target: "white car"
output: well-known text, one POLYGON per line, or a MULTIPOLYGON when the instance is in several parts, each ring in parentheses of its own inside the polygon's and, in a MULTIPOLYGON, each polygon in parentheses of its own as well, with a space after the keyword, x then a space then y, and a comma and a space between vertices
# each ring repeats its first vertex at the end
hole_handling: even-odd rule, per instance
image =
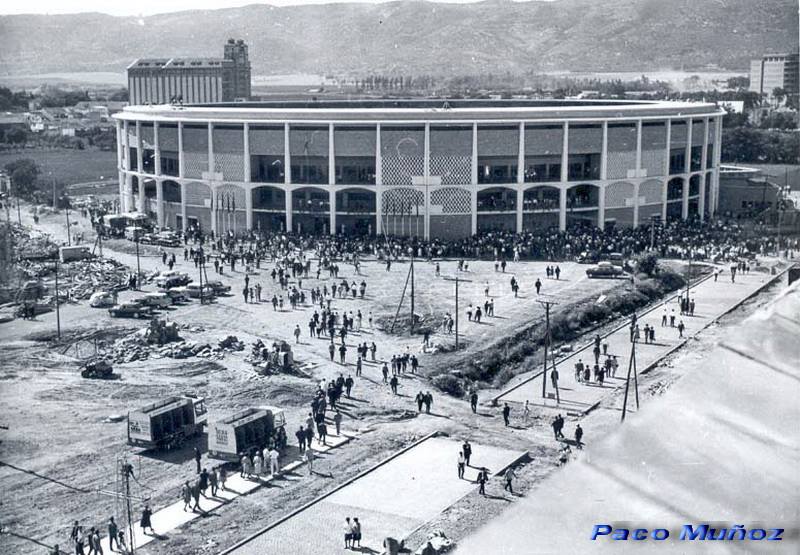
POLYGON ((92 294, 89 301, 90 306, 96 308, 109 308, 117 304, 117 296, 114 292, 99 291, 92 294))

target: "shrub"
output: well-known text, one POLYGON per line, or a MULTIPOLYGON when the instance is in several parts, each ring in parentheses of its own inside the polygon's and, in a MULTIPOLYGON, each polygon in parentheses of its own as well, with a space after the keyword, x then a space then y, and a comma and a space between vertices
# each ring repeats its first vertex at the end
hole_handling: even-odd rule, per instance
POLYGON ((464 384, 462 380, 453 375, 448 373, 444 373, 436 376, 432 380, 435 387, 444 392, 458 398, 463 397, 465 392, 464 384))

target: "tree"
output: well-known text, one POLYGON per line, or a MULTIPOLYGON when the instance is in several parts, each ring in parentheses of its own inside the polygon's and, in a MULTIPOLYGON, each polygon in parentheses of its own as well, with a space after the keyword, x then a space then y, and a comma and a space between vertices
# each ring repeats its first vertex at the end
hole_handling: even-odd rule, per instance
POLYGON ((24 144, 27 139, 27 134, 24 128, 20 127, 14 127, 6 132, 5 137, 5 141, 12 144, 24 144))
POLYGON ((778 104, 781 104, 783 99, 786 97, 786 92, 783 88, 779 87, 775 87, 772 92, 772 95, 775 99, 778 104))
POLYGON ((14 194, 18 194, 24 198, 30 198, 34 192, 36 183, 41 172, 41 170, 34 160, 25 158, 16 160, 5 165, 4 169, 12 180, 12 189, 14 194))

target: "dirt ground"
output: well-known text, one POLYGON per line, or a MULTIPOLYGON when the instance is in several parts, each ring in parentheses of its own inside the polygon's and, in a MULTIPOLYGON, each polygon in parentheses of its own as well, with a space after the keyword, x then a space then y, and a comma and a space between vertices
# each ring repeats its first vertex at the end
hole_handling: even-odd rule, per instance
MULTIPOLYGON (((253 405, 277 405, 286 410, 289 436, 305 417, 317 380, 355 373, 352 348, 345 367, 328 359, 327 341, 309 338, 307 324, 313 309, 275 311, 268 302, 245 304, 241 294, 244 272, 225 269, 225 275, 211 277, 232 285, 232 294, 206 306, 194 302, 166 311, 164 317, 196 328, 180 332, 184 338, 213 344, 231 333, 247 344, 245 352, 229 353, 221 360, 153 358, 114 366, 121 379, 109 381, 84 380, 79 376, 79 358, 89 347, 74 339, 92 331, 115 334, 145 326, 143 321, 110 318, 106 310, 90 308, 86 302, 65 305, 61 311, 62 341, 56 345, 34 340, 55 330, 55 314, 46 314, 33 321, 18 320, 0 326, 0 423, 10 428, 0 432, 0 460, 61 482, 61 484, 0 466, 0 482, 5 493, 0 502, 0 523, 46 543, 66 545, 72 520, 101 527, 111 514, 122 518, 120 502, 96 492, 115 489, 115 464, 123 455, 133 462, 137 478, 135 494, 148 498, 155 510, 176 500, 183 480, 193 478, 192 444, 167 454, 146 452, 125 445, 125 424, 114 417, 166 396, 188 392, 205 396, 211 420, 253 405), (259 376, 244 359, 252 342, 259 337, 267 344, 278 338, 292 343, 299 368, 309 376, 259 376), (295 345, 292 331, 299 324, 302 334, 300 344, 295 345)), ((437 393, 422 376, 404 375, 397 397, 382 383, 379 364, 368 363, 354 388, 354 398, 343 405, 344 430, 359 431, 358 439, 323 456, 320 470, 331 477, 284 481, 241 498, 208 517, 201 519, 140 550, 144 553, 214 553, 336 486, 417 438, 436 430, 484 444, 531 451, 532 459, 519 474, 522 493, 556 468, 557 444, 551 439, 550 412, 533 410, 530 420, 505 429, 498 409, 482 405, 474 415, 466 402, 437 393), (434 392, 434 415, 418 415, 412 398, 420 389, 434 392)), ((532 285, 538 276, 544 283, 543 292, 570 300, 597 296, 615 284, 611 281, 586 279, 583 265, 561 264, 562 280, 545 280, 543 262, 511 264, 504 275, 487 262, 472 262, 461 290, 461 327, 470 349, 479 354, 481 347, 543 316, 532 285), (479 324, 465 322, 465 306, 484 302, 486 281, 498 315, 479 324), (508 284, 512 274, 522 283, 521 298, 514 299, 508 284)), ((357 277, 352 266, 341 264, 340 279, 367 281, 367 299, 334 301, 334 309, 363 313, 384 321, 395 313, 409 264, 397 264, 387 273, 382 264, 368 260, 357 277)), ((482 500, 470 494, 432 523, 456 539, 502 510, 509 500, 482 500)), ((435 277, 432 263, 418 262, 415 266, 416 312, 439 318, 453 307, 453 283, 435 277)), ((407 349, 419 353, 421 338, 387 334, 377 329, 361 329, 347 343, 376 341, 379 359, 386 359, 407 349)), ((598 410, 586 417, 587 440, 615 424, 614 398, 608 410, 598 410)), ((680 372, 669 365, 649 373, 641 389, 661 392, 680 372)), ((0 551, 12 553, 42 553, 42 549, 3 535, 0 551)), ((281 292, 263 267, 257 275, 251 275, 251 285, 261 282, 263 300, 281 292)), ((42 217, 36 229, 64 238, 62 215, 42 217)), ((136 256, 112 243, 104 253, 136 269, 136 256)), ((148 251, 139 261, 143 271, 163 269, 160 258, 148 251)), ((196 274, 193 264, 183 262, 183 250, 175 249, 179 268, 196 274)), ((437 363, 438 354, 419 354, 423 369, 437 363)), ((455 275, 456 261, 441 262, 443 275, 455 275)), ((304 289, 335 280, 303 279, 304 289)), ((452 336, 435 335, 434 342, 452 343, 452 336)), ((411 538, 413 546, 422 540, 426 527, 411 538)), ((79 220, 72 230, 89 229, 86 220, 79 220)), ((687 350, 702 354, 702 341, 687 350)), ((34 225, 27 211, 22 223, 34 225)), ((122 300, 138 294, 123 291, 122 300)))

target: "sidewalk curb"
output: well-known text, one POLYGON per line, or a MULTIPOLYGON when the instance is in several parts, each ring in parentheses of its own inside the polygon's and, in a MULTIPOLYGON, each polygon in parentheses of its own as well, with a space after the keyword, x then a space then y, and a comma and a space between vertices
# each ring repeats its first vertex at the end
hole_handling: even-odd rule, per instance
POLYGON ((220 552, 218 555, 227 555, 231 553, 265 533, 328 497, 366 475, 381 467, 420 444, 434 437, 446 434, 436 431, 425 436, 386 458, 355 476, 347 480, 333 489, 320 495, 298 508, 231 546, 220 552))
MULTIPOLYGON (((639 318, 659 308, 663 303, 671 301, 683 293, 684 289, 681 288, 669 295, 652 303, 649 307, 645 307, 644 311, 636 314, 639 318)), ((530 376, 519 383, 503 391, 491 399, 491 403, 495 404, 504 396, 535 379, 542 375, 543 370, 538 370, 535 375, 530 376)), ((590 341, 582 346, 557 360, 555 364, 561 364, 573 357, 592 347, 594 342, 590 341)), ((603 335, 602 338, 607 337, 628 326, 628 317, 620 316, 625 321, 613 328, 603 335)), ((713 273, 699 279, 692 283, 690 287, 695 287, 713 277, 713 273)))

